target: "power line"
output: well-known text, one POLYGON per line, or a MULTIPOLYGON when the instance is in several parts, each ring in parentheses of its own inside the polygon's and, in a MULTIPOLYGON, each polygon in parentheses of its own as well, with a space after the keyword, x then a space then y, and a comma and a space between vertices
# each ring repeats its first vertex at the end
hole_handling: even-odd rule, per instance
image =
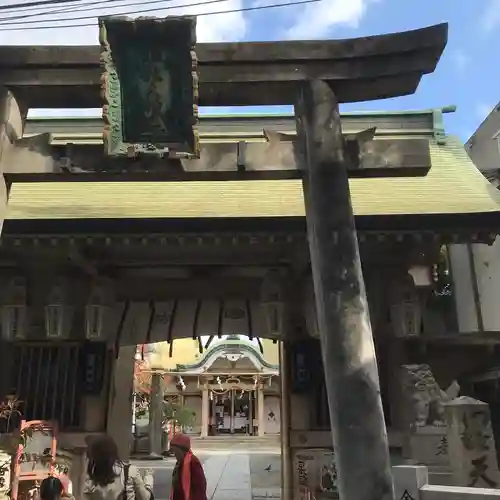
POLYGON ((16 10, 26 8, 39 7, 49 5, 80 2, 83 0, 39 0, 26 3, 21 3, 4 5, 0 5, 0 10, 16 10))
MULTIPOLYGON (((197 17, 224 14, 264 10, 282 7, 287 7, 320 2, 321 0, 297 0, 291 2, 279 4, 275 4, 217 11, 196 13, 190 14, 197 17)), ((136 14, 157 11, 170 10, 170 9, 191 7, 223 2, 229 0, 210 0, 205 2, 195 2, 195 3, 158 8, 138 10, 133 12, 117 13, 113 15, 120 16, 134 15, 136 14)), ((74 24, 59 26, 33 26, 25 27, 0 29, 0 32, 11 31, 37 30, 48 29, 61 29, 70 28, 95 27, 96 23, 88 23, 84 24, 74 24)), ((81 17, 66 19, 58 19, 39 21, 31 21, 36 23, 47 22, 58 22, 91 19, 95 19, 95 16, 83 16, 81 17)), ((7 23, 7 25, 24 24, 29 22, 22 23, 7 23)))
MULTIPOLYGON (((25 24, 45 22, 51 22, 51 19, 45 20, 41 19, 19 22, 10 22, 10 21, 35 17, 45 16, 77 11, 80 12, 95 10, 96 6, 102 4, 108 4, 121 3, 126 0, 99 0, 95 1, 87 2, 79 6, 71 6, 46 12, 38 12, 7 17, 3 17, 0 23, 0 25, 6 25, 25 24)), ((127 3, 120 5, 112 6, 108 8, 114 9, 122 7, 129 7, 139 5, 144 5, 144 1, 139 2, 127 3)), ((148 5, 165 2, 165 4, 174 0, 154 0, 148 2, 148 5)))

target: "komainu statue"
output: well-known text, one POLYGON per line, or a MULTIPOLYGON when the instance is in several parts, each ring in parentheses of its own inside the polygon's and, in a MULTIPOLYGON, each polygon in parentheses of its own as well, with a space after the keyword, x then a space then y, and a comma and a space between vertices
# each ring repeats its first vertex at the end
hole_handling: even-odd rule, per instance
POLYGON ((417 364, 413 365, 403 365, 404 389, 412 405, 412 422, 414 426, 421 427, 429 425, 438 426, 444 426, 445 424, 443 403, 450 401, 458 396, 460 389, 459 384, 455 381, 444 391, 440 388, 433 375, 429 365, 425 364, 417 364))

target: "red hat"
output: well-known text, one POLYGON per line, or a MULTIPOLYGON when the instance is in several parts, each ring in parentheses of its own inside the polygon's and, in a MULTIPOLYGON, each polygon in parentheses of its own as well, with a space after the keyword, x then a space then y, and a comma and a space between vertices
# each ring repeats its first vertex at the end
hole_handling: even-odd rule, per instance
POLYGON ((186 450, 186 451, 190 450, 191 446, 191 441, 189 436, 184 434, 176 434, 172 439, 170 443, 170 446, 177 446, 186 450))

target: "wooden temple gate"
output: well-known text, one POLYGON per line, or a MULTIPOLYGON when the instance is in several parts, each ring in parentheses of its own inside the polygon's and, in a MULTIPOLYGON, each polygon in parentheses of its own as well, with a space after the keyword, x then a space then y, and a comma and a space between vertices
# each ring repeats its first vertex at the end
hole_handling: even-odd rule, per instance
MULTIPOLYGON (((266 131, 267 143, 202 144, 198 153, 196 131, 186 121, 181 139, 160 140, 151 132, 147 141, 138 130, 116 128, 126 114, 113 92, 113 71, 125 71, 126 48, 109 20, 101 24, 109 33, 104 38, 104 89, 102 87, 98 47, 0 47, 0 80, 16 99, 21 119, 29 108, 100 108, 104 90, 107 157, 95 150, 79 156, 79 151, 68 147, 57 171, 5 172, 7 189, 16 182, 131 181, 156 180, 166 181, 303 179, 307 226, 316 309, 333 442, 339 474, 339 490, 342 500, 392 499, 393 491, 387 438, 380 394, 378 373, 347 177, 410 176, 426 175, 431 165, 428 141, 416 140, 373 140, 375 132, 372 128, 350 136, 342 135, 338 104, 407 95, 415 91, 422 75, 433 71, 448 39, 446 24, 404 33, 336 41, 215 44, 198 44, 196 50, 199 61, 199 88, 195 76, 184 76, 195 91, 191 105, 217 106, 295 104, 297 137, 266 131)), ((288 344, 302 338, 290 304, 269 316, 277 339, 283 340, 281 360, 283 393, 289 390, 292 356, 288 344)), ((291 411, 288 398, 282 398, 283 499, 292 495, 290 445, 287 429, 291 411)), ((283 301, 282 276, 269 284, 267 299, 269 305, 283 301)), ((7 145, 23 127, 13 125, 4 139, 7 145)), ((47 138, 31 139, 33 148, 43 152, 47 138)), ((191 50, 194 40, 187 35, 184 48, 191 50)), ((180 22, 193 25, 194 19, 182 17, 180 22)), ((96 270, 81 261, 91 275, 96 270)), ((190 75, 197 75, 194 60, 190 75)), ((300 272, 309 267, 305 261, 300 272)), ((129 113, 123 120, 135 118, 129 113)))

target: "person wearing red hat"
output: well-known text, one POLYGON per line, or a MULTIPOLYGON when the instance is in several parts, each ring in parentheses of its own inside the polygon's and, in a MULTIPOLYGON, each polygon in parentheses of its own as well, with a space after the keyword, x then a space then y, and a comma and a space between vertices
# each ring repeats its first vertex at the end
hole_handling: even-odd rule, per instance
POLYGON ((207 500, 206 487, 206 477, 200 460, 192 453, 190 437, 184 434, 178 434, 173 437, 170 443, 170 448, 174 454, 177 460, 172 476, 172 485, 171 489, 170 500, 207 500))

